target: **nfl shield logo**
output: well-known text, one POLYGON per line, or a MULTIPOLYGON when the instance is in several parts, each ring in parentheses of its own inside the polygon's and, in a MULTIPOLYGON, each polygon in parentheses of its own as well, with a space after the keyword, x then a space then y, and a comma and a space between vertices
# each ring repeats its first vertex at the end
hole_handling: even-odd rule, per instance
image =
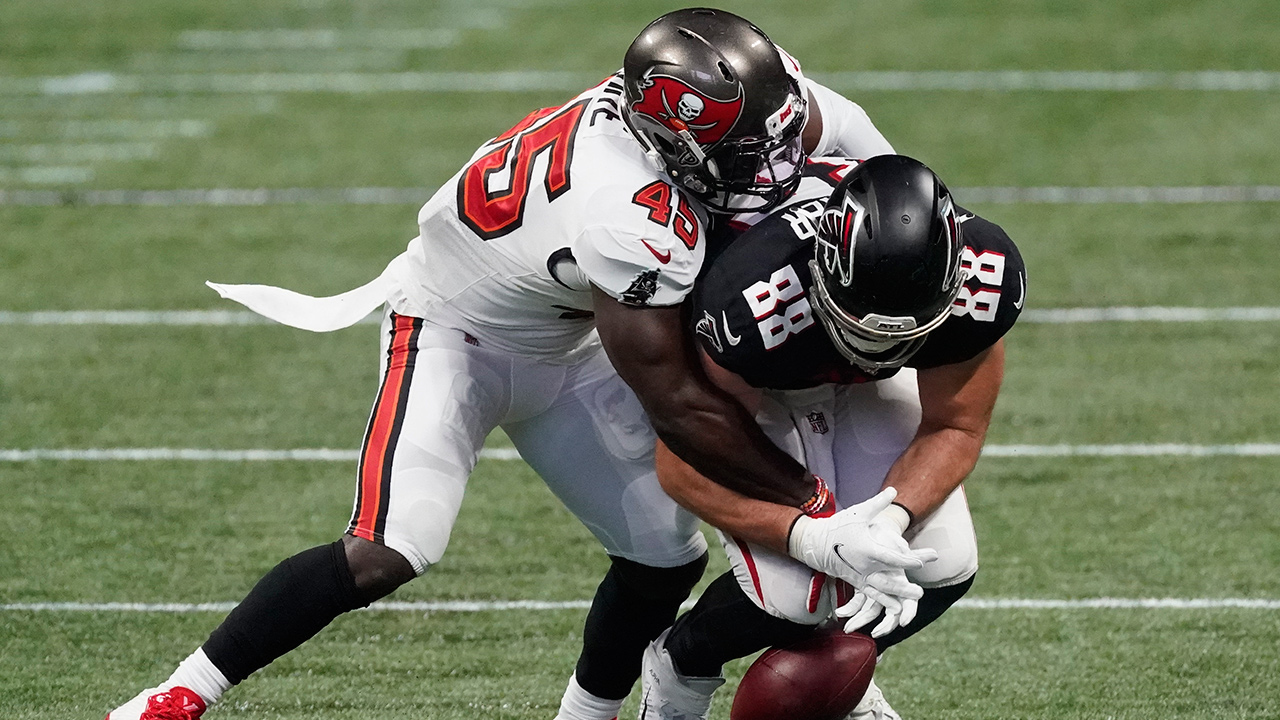
POLYGON ((824 413, 819 411, 808 413, 807 419, 810 424, 812 431, 818 434, 826 434, 829 429, 824 413))

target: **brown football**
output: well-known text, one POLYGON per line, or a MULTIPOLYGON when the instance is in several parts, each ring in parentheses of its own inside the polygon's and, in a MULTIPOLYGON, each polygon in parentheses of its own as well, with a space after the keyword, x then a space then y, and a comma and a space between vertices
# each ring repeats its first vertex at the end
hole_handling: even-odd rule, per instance
POLYGON ((744 676, 734 697, 730 715, 730 720, 843 720, 862 698, 872 678, 876 662, 876 644, 867 634, 823 631, 793 645, 768 650, 753 663, 744 676))

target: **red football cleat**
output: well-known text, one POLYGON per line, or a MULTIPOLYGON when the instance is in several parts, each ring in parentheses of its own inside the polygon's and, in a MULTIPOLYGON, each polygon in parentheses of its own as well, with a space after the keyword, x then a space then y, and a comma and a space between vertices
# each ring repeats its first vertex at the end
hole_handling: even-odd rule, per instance
POLYGON ((106 720, 196 720, 202 716, 206 709, 206 704, 198 694, 185 687, 176 686, 167 690, 152 688, 144 691, 131 700, 107 715, 106 720))

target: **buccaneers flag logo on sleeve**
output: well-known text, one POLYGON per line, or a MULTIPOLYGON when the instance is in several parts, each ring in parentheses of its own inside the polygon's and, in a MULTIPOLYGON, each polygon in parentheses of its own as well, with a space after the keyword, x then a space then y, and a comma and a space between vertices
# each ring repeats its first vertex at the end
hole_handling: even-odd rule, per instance
POLYGON ((633 105, 633 111, 649 115, 676 133, 687 129, 698 143, 704 146, 716 143, 726 135, 737 121, 742 111, 743 101, 742 88, 739 84, 737 96, 729 101, 721 101, 708 97, 681 80, 668 76, 647 74, 638 84, 644 93, 642 99, 633 105))

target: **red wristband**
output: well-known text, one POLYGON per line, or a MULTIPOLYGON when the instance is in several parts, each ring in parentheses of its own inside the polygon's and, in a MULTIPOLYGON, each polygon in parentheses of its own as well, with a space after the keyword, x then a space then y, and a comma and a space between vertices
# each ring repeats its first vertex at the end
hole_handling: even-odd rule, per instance
POLYGON ((822 478, 816 475, 812 475, 815 482, 815 490, 813 495, 800 506, 801 511, 806 515, 813 517, 828 517, 834 514, 835 510, 834 497, 826 483, 822 478))

